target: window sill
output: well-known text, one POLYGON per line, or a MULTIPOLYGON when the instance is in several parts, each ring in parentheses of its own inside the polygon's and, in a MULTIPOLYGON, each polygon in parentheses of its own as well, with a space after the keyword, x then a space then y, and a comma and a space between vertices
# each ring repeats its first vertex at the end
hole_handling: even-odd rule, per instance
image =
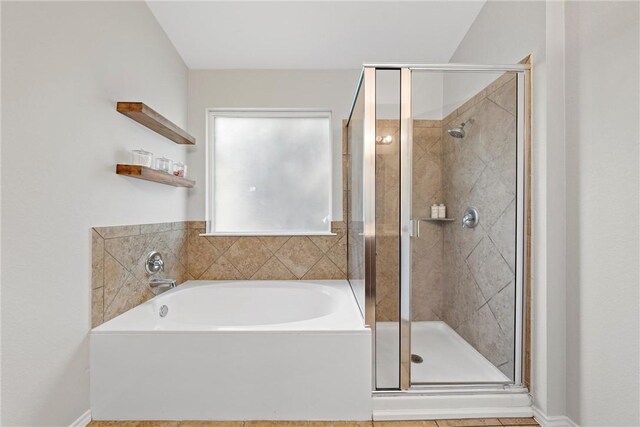
POLYGON ((198 235, 204 237, 213 237, 236 236, 246 236, 244 237, 252 236, 256 237, 263 236, 334 236, 338 233, 328 232, 214 232, 210 233, 202 233, 198 235))

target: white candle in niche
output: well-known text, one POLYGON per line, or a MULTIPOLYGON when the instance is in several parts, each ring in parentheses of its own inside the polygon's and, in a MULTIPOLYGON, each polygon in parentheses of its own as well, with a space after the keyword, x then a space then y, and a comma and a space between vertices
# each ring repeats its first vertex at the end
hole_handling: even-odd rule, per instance
POLYGON ((444 204, 440 204, 438 207, 438 216, 436 216, 440 219, 442 219, 446 218, 446 207, 444 204))
POLYGON ((431 206, 431 218, 436 219, 439 217, 439 210, 438 205, 435 204, 431 206))

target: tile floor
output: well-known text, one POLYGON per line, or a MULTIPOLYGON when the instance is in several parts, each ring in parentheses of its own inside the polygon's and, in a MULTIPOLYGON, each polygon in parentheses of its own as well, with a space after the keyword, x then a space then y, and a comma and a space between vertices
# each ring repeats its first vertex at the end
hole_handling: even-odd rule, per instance
POLYGON ((92 421, 88 427, 487 427, 491 426, 500 427, 533 426, 540 426, 533 418, 485 418, 483 419, 468 419, 425 421, 367 421, 355 422, 347 421, 327 422, 305 421, 181 421, 92 421))

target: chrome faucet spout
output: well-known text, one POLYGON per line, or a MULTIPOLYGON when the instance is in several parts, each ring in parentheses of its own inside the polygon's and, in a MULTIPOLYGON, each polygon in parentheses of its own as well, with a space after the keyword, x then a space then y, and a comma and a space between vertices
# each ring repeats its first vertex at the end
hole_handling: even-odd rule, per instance
POLYGON ((176 287, 177 281, 176 279, 160 278, 153 278, 149 280, 149 285, 154 295, 158 295, 176 287))

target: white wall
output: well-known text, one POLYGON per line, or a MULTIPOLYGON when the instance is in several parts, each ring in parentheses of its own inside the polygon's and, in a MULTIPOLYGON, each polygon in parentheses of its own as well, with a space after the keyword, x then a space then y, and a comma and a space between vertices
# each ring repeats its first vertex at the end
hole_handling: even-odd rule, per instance
POLYGON ((128 150, 139 147, 177 159, 186 158, 185 148, 170 142, 115 111, 116 100, 142 100, 178 124, 186 123, 188 74, 185 66, 144 2, 3 2, 2 7, 2 300, 2 425, 68 425, 89 408, 88 333, 90 326, 90 226, 186 220, 186 190, 114 175, 115 163, 129 160, 128 150))
MULTIPOLYGON (((189 128, 198 140, 205 141, 205 108, 317 108, 330 109, 333 114, 333 220, 342 220, 342 176, 341 157, 342 149, 341 122, 348 117, 361 70, 190 70, 189 75, 189 128)), ((414 117, 418 119, 429 119, 438 120, 442 118, 442 73, 420 73, 414 80, 414 117)), ((396 77, 390 72, 378 74, 377 91, 377 114, 379 118, 399 118, 399 71, 396 77)), ((189 149, 189 169, 197 181, 205 182, 205 143, 189 149)), ((205 217, 205 185, 196 187, 189 195, 189 219, 202 221, 205 217)))
MULTIPOLYGON (((189 150, 188 164, 193 177, 199 182, 205 183, 205 108, 312 108, 331 109, 333 116, 333 220, 342 220, 342 143, 341 128, 342 118, 347 120, 359 76, 360 70, 190 70, 189 75, 189 108, 188 127, 201 143, 189 150)), ((205 220, 205 185, 198 185, 190 192, 188 204, 189 220, 205 220)))
MULTIPOLYGON (((443 80, 444 74, 440 72, 415 71, 412 75, 412 117, 417 120, 441 120, 443 116, 443 80)), ((400 114, 400 71, 381 70, 376 73, 376 119, 392 119, 399 120, 400 114)))
MULTIPOLYGON (((553 12, 553 3, 517 1, 488 1, 453 55, 450 62, 489 64, 516 64, 528 54, 534 54, 532 143, 533 147, 533 266, 533 288, 532 389, 534 405, 546 414, 562 415, 565 411, 564 348, 564 295, 565 291, 564 242, 564 144, 562 131, 550 125, 547 118, 555 116, 562 107, 555 102, 549 102, 549 98, 559 94, 550 91, 555 79, 563 80, 563 75, 556 75, 555 63, 550 71, 547 52, 548 15, 553 12)), ((470 77, 449 79, 445 76, 444 89, 445 115, 450 109, 450 105, 476 92, 496 76, 478 75, 475 79, 470 77)))
POLYGON ((566 17, 567 216, 568 289, 567 308, 567 410, 570 417, 581 426, 640 425, 639 306, 639 172, 639 90, 640 8, 637 2, 576 2, 567 2, 566 17))

